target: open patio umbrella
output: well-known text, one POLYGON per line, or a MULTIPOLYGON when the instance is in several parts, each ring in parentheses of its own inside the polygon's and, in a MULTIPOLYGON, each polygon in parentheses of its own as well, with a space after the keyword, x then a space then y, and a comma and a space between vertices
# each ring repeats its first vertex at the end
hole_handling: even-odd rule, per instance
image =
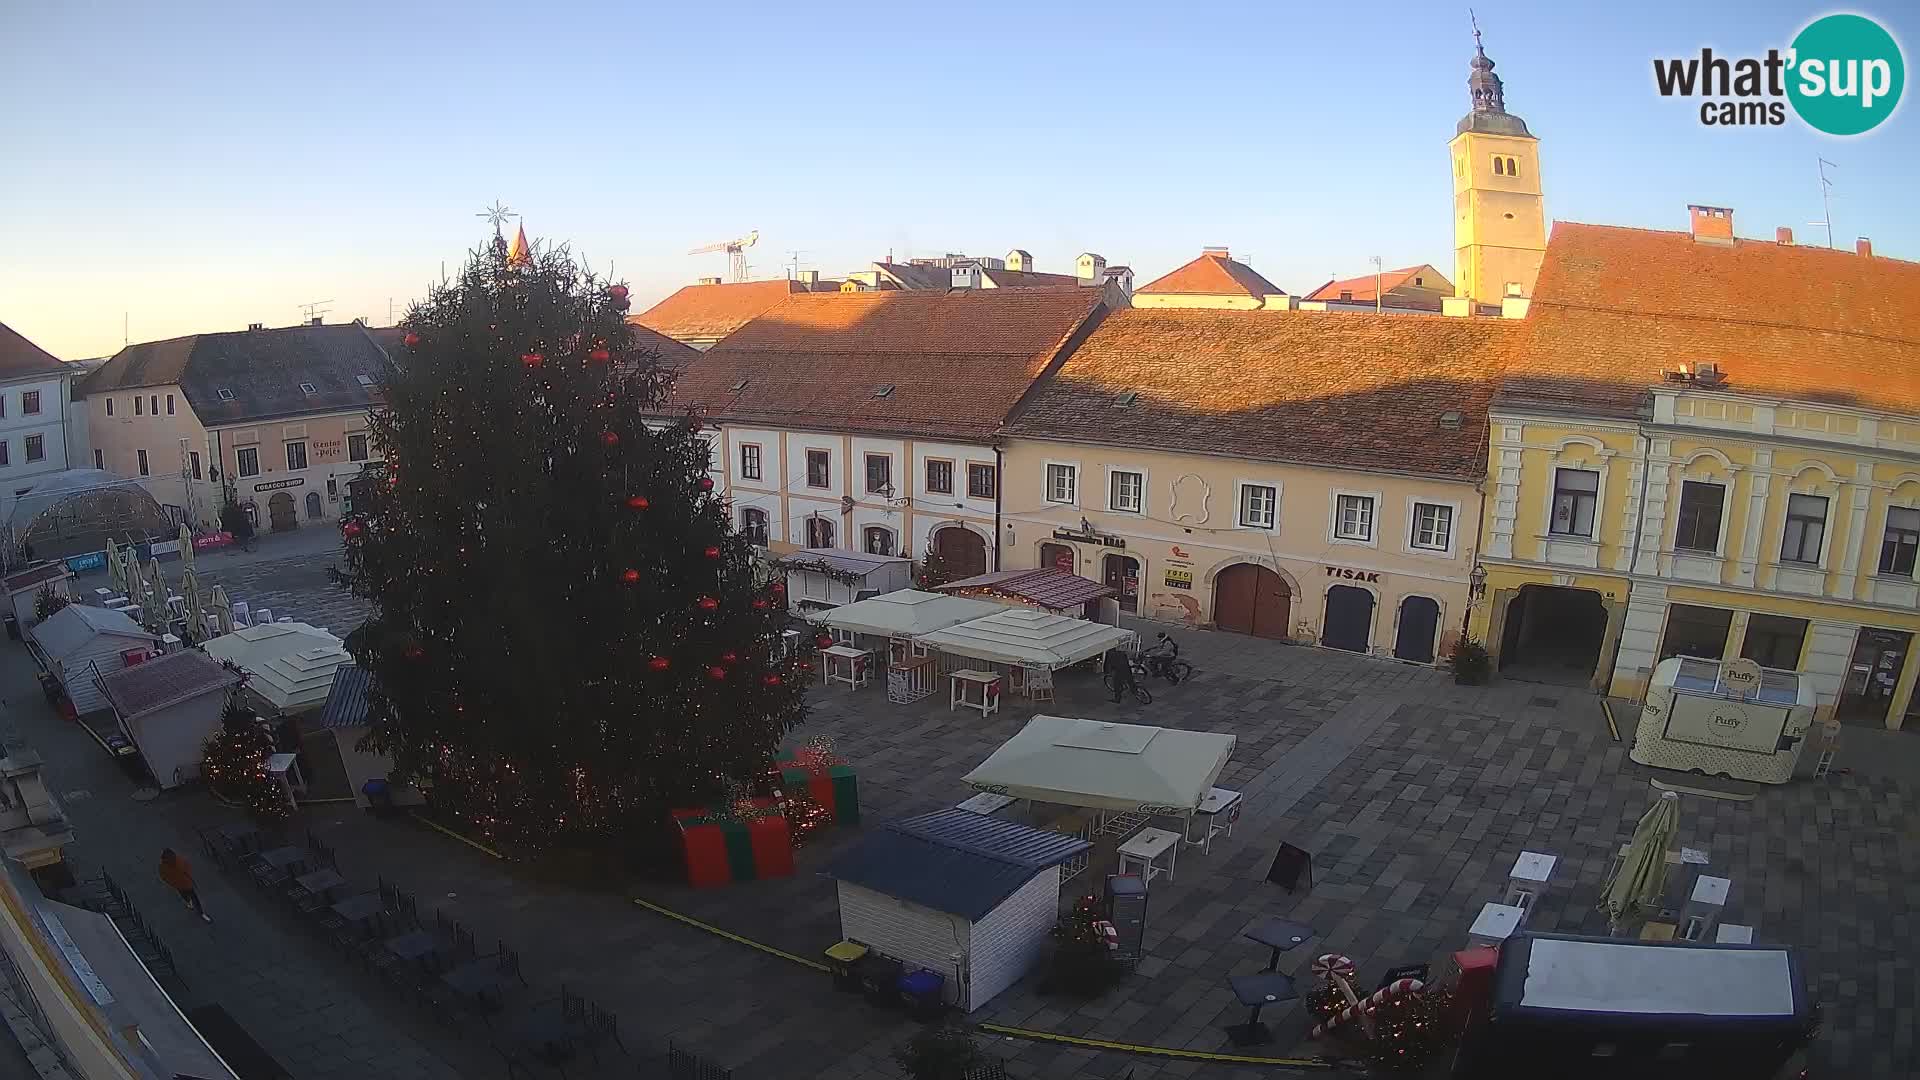
POLYGON ((180 555, 184 567, 191 568, 194 563, 193 535, 186 522, 182 522, 179 528, 180 555))
POLYGON ((119 550, 112 537, 108 536, 105 541, 105 563, 109 578, 110 587, 117 591, 124 591, 125 582, 124 577, 124 572, 121 566, 119 550))
POLYGON ((210 593, 209 602, 213 608, 219 634, 233 633, 234 625, 231 602, 222 585, 216 584, 210 593))
POLYGON ((1679 811, 1679 795, 1670 791, 1664 793, 1639 821, 1625 854, 1619 861, 1612 876, 1603 887, 1600 907, 1609 914, 1610 932, 1617 933, 1628 921, 1658 910, 1665 889, 1667 873, 1667 850, 1677 830, 1679 811))
POLYGON ((192 565, 188 565, 183 572, 182 590, 187 608, 186 625, 187 634, 194 643, 205 642, 209 637, 208 629, 201 591, 196 572, 192 565))

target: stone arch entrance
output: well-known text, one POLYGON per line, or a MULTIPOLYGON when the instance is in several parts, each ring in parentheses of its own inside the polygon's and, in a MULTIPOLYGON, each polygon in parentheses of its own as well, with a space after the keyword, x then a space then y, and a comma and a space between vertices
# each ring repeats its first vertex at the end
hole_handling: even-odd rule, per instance
POLYGON ((268 506, 271 529, 276 532, 293 530, 298 526, 293 495, 281 490, 270 497, 268 506))
POLYGON ((1077 555, 1073 548, 1067 545, 1052 543, 1041 543, 1038 564, 1041 568, 1061 569, 1073 574, 1077 569, 1077 555))
POLYGON ((1521 680, 1576 686, 1593 684, 1607 635, 1609 615, 1601 594, 1594 590, 1552 585, 1527 584, 1521 587, 1506 608, 1498 663, 1503 675, 1521 680))
POLYGON ((1394 654, 1396 658, 1421 663, 1432 663, 1440 613, 1439 602, 1425 596, 1411 595, 1403 598, 1400 607, 1394 654))
POLYGON ((311 520, 320 520, 323 515, 323 503, 318 491, 308 493, 305 499, 306 517, 311 520))
POLYGON ((1129 555, 1109 553, 1102 559, 1103 583, 1116 590, 1119 608, 1130 615, 1138 612, 1142 570, 1139 560, 1129 555))
POLYGON ((1369 650, 1375 599, 1370 591, 1354 586, 1336 585, 1329 588, 1326 599, 1326 609, 1321 640, 1323 646, 1357 652, 1365 652, 1369 650))
POLYGON ((1213 617, 1217 629, 1274 639, 1285 639, 1291 636, 1291 591, 1286 581, 1272 569, 1249 563, 1238 563, 1219 571, 1214 581, 1213 617))
POLYGON ((936 530, 933 535, 933 548, 939 555, 953 578, 958 579, 981 575, 988 571, 986 543, 979 535, 960 525, 947 525, 936 530))

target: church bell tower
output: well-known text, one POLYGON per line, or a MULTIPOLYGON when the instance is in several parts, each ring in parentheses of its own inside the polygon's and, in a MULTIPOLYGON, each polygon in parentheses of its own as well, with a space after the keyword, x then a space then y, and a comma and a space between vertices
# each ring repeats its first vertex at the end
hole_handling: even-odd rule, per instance
POLYGON ((1458 122, 1456 134, 1449 145, 1453 174, 1456 255, 1454 279, 1457 295, 1470 298, 1474 304, 1498 304, 1509 295, 1531 297, 1543 258, 1547 239, 1537 141, 1522 119, 1506 111, 1503 85, 1482 45, 1475 25, 1476 52, 1468 81, 1472 110, 1458 122))

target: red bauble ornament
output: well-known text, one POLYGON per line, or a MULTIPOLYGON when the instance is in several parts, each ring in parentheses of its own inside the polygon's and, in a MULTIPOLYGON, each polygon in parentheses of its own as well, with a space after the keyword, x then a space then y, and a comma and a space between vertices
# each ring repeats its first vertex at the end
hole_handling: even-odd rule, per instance
POLYGON ((703 553, 705 558, 709 560, 717 560, 721 558, 722 552, 718 546, 708 546, 703 553))
POLYGON ((420 343, 422 339, 417 333, 409 332, 404 335, 403 342, 408 349, 416 348, 420 343))
POLYGON ((600 439, 603 445, 610 448, 618 445, 620 438, 616 432, 608 430, 601 434, 600 439))
POLYGON ((798 665, 798 669, 803 672, 810 672, 814 670, 814 666, 811 662, 801 661, 798 665))
POLYGON ((697 483, 699 490, 703 492, 708 492, 712 491, 715 485, 712 477, 701 477, 697 483))
POLYGON ((786 590, 783 583, 777 581, 770 584, 769 591, 776 596, 783 595, 786 590))
POLYGON ((649 658, 648 665, 651 671, 662 672, 666 671, 670 668, 671 662, 667 656, 655 656, 649 658))
POLYGON ((529 368, 539 368, 544 362, 544 358, 543 354, 536 352, 530 352, 523 355, 521 358, 523 365, 529 368))
POLYGON ((721 681, 726 678, 727 672, 725 668, 718 666, 713 666, 708 669, 708 674, 711 679, 717 681, 721 681))
POLYGON ((723 664, 732 664, 737 662, 739 656, 734 652, 730 651, 722 654, 720 658, 723 664))
POLYGON ((754 609, 763 610, 769 606, 767 601, 761 598, 757 598, 752 601, 751 605, 754 609))
POLYGON ((601 363, 605 363, 610 361, 611 355, 610 351, 604 348, 596 348, 589 353, 589 358, 592 362, 601 363))
POLYGON ((833 642, 832 636, 825 634, 820 634, 815 638, 816 646, 823 649, 831 646, 833 642))
POLYGON ((628 584, 638 583, 641 576, 639 571, 634 568, 628 568, 621 573, 621 580, 628 584))
POLYGON ((342 526, 343 535, 349 540, 358 538, 363 531, 363 527, 356 521, 349 521, 342 526))
POLYGON ((650 506, 650 501, 647 497, 639 495, 634 495, 627 499, 626 504, 630 509, 637 510, 647 510, 650 506))
POLYGON ((616 284, 609 287, 607 290, 608 295, 614 299, 619 300, 627 299, 629 295, 629 291, 627 287, 623 285, 616 284))
POLYGON ((697 604, 700 609, 707 611, 713 611, 718 609, 719 603, 717 599, 709 596, 703 596, 698 599, 697 604))
POLYGON ((781 677, 776 674, 769 674, 764 677, 763 682, 766 686, 773 687, 781 685, 782 681, 781 677))
POLYGON ((416 644, 407 646, 403 653, 404 657, 409 660, 419 660, 425 657, 425 650, 420 646, 416 644))

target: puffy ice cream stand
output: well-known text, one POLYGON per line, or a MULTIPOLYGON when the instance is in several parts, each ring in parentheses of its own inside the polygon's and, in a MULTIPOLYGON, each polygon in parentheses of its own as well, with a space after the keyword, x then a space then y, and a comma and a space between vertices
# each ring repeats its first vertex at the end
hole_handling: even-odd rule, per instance
POLYGON ((1786 783, 1793 775, 1813 720, 1815 702, 1813 685, 1798 673, 1762 668, 1748 659, 1719 661, 1675 656, 1661 662, 1654 671, 1635 736, 1631 759, 1646 765, 1768 783, 1786 783))

